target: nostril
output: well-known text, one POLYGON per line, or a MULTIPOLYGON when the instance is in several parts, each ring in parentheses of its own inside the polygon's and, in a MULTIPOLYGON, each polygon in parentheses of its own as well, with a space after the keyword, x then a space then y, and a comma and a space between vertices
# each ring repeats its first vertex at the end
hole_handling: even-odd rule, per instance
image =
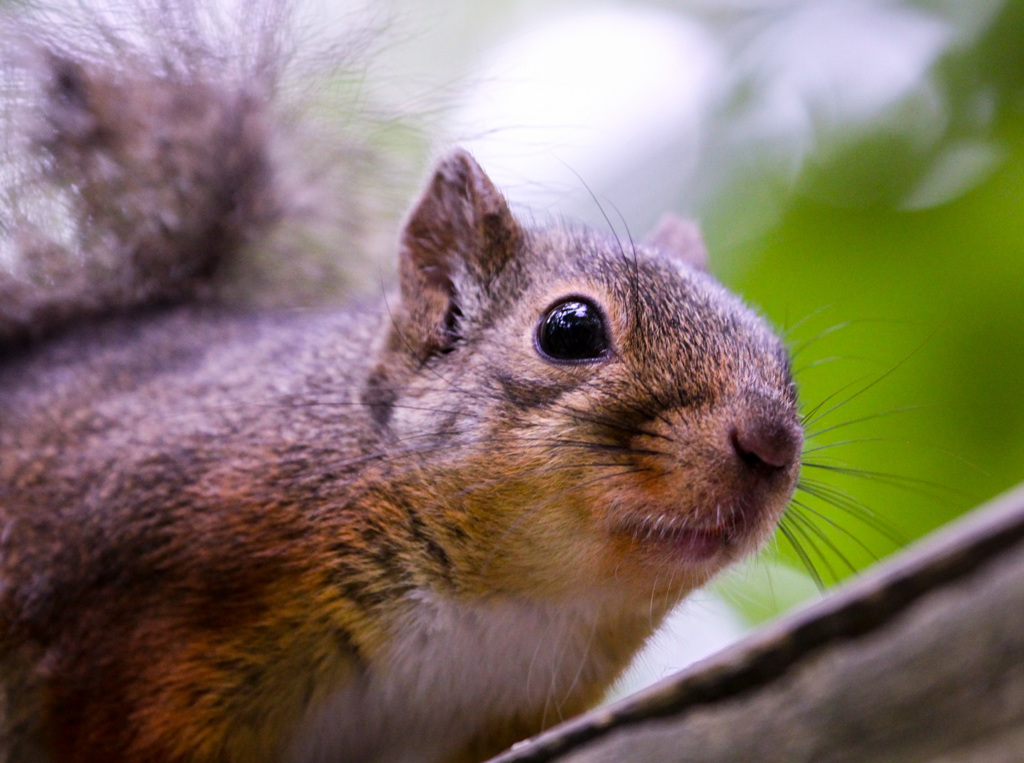
POLYGON ((751 425, 734 427, 730 439, 737 456, 749 467, 765 472, 773 472, 790 467, 798 458, 802 438, 791 428, 782 423, 770 422, 758 422, 751 425))
POLYGON ((731 443, 739 459, 749 467, 756 470, 774 470, 775 468, 763 461, 745 442, 741 441, 738 430, 734 429, 731 434, 731 443))

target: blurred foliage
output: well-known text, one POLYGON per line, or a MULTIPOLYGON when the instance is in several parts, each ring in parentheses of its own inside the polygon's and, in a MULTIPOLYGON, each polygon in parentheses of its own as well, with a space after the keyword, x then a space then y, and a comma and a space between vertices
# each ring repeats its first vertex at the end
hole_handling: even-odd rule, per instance
MULTIPOLYGON (((955 49, 938 63, 937 76, 951 109, 943 141, 918 154, 906 135, 878 129, 812 160, 801 174, 779 220, 763 236, 719 251, 719 276, 783 327, 789 327, 804 409, 811 412, 804 478, 824 481, 850 498, 830 502, 802 496, 818 531, 804 526, 797 533, 808 557, 826 581, 840 577, 1024 480, 1024 1, 1008 2, 988 31, 967 49, 955 49), (981 93, 995 108, 986 140, 1000 160, 994 171, 975 187, 947 202, 921 209, 906 209, 907 192, 937 158, 977 132, 968 116, 981 93), (868 508, 880 522, 857 515, 868 508)), ((727 238, 728 217, 714 212, 706 233, 713 253, 718 238, 727 238)), ((776 544, 783 558, 798 566, 802 562, 784 538, 776 544)), ((767 615, 738 596, 731 597, 755 620, 767 615)), ((724 207, 743 202, 741 195, 721 200, 724 207)))

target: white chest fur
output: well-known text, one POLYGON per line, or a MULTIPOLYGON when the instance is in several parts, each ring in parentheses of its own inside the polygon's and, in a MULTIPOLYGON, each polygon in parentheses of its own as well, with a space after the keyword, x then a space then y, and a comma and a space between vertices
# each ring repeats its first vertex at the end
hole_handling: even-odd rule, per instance
POLYGON ((410 597, 406 614, 398 621, 388 653, 360 678, 340 688, 306 718, 288 757, 293 761, 436 761, 452 753, 489 722, 528 710, 543 715, 547 724, 562 720, 564 701, 581 682, 608 681, 621 666, 611 651, 600 644, 600 612, 578 604, 544 605, 513 601, 462 603, 420 591, 410 597))

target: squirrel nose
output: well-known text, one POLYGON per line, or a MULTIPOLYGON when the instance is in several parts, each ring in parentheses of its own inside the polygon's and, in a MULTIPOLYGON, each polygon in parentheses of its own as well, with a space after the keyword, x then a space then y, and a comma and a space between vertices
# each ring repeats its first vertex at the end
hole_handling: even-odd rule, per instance
POLYGON ((730 440, 737 457, 751 469, 762 474, 771 474, 788 468, 798 460, 802 444, 802 434, 796 424, 786 420, 765 417, 739 423, 732 430, 730 440))

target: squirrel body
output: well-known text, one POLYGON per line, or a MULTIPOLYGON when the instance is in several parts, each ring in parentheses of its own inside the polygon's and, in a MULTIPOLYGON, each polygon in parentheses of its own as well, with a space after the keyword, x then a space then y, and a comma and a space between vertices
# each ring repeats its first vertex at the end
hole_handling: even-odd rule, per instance
MULTIPOLYGON (((195 269, 197 234, 174 237, 154 272, 130 245, 119 248, 129 282, 138 268, 152 288, 118 290, 126 299, 48 301, 34 296, 0 312, 0 495, 0 761, 475 761, 595 703, 673 606, 729 563, 755 550, 769 537, 794 488, 802 439, 786 351, 765 323, 703 271, 703 249, 691 225, 670 219, 642 244, 568 227, 525 227, 471 156, 456 150, 440 161, 402 227, 398 248, 398 290, 346 309, 246 309, 209 295, 210 262, 195 269), (180 245, 182 268, 165 267, 180 245)), ((105 71, 83 69, 54 53, 45 103, 66 109, 35 149, 54 159, 65 141, 82 153, 113 157, 104 120, 144 124, 95 106, 105 71), (93 124, 95 146, 60 126, 93 124)), ((244 239, 259 239, 272 216, 243 187, 243 201, 224 205, 238 235, 218 239, 218 262, 244 239)), ((268 164, 235 156, 229 183, 211 167, 219 189, 252 181, 274 187, 268 164), (236 167, 259 167, 253 178, 236 167)), ((254 140, 241 148, 261 155, 267 146, 254 140)), ((181 187, 175 170, 157 183, 181 187)))

